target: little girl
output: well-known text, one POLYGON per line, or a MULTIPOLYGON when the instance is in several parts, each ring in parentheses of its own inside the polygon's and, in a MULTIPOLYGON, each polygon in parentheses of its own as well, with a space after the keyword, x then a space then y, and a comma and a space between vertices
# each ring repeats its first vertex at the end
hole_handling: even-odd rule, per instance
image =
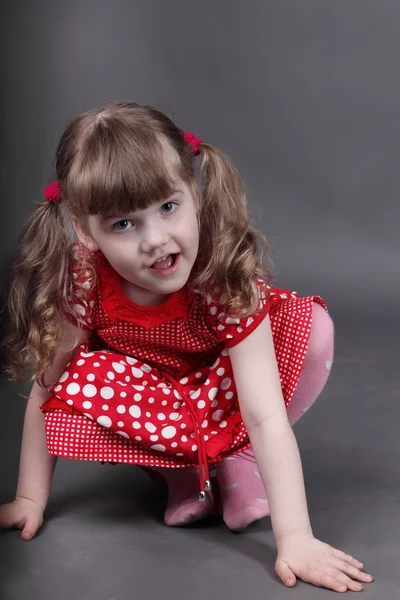
POLYGON ((264 238, 250 226, 242 182, 224 153, 176 127, 164 114, 152 108, 124 102, 84 113, 71 122, 60 140, 56 157, 57 182, 47 187, 45 197, 27 223, 16 260, 9 304, 12 323, 7 342, 10 351, 9 372, 14 380, 20 380, 26 369, 33 369, 33 387, 27 403, 16 500, 0 508, 0 526, 22 528, 22 538, 29 541, 42 524, 57 456, 86 460, 142 465, 152 477, 165 478, 169 491, 165 520, 168 525, 183 525, 219 510, 227 526, 236 531, 270 513, 278 551, 276 572, 286 586, 294 586, 297 578, 338 591, 363 589, 358 581, 371 581, 358 560, 314 538, 308 516, 300 457, 291 426, 317 398, 327 379, 333 355, 333 326, 321 297, 299 298, 295 292, 270 287, 270 277, 260 261, 264 238), (200 182, 195 175, 195 155, 202 154, 200 182))

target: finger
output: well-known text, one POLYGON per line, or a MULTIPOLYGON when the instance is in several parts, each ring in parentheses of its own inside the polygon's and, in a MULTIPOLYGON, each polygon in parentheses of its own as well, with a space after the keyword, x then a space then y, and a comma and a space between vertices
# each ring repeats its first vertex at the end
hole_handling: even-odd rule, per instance
POLYGON ((35 534, 39 528, 41 524, 40 520, 38 518, 32 517, 28 517, 22 529, 21 538, 27 541, 33 538, 35 534))
POLYGON ((314 568, 308 570, 301 574, 301 579, 306 582, 314 585, 318 587, 323 587, 332 590, 336 592, 345 592, 347 589, 347 585, 334 577, 330 574, 325 572, 320 571, 319 569, 314 568))
POLYGON ((334 567, 340 571, 344 573, 353 579, 365 582, 372 582, 372 576, 364 572, 353 566, 347 562, 340 559, 335 559, 334 563, 334 567))
POLYGON ((357 559, 350 555, 342 551, 335 548, 333 548, 333 556, 339 559, 343 560, 352 565, 360 569, 364 566, 362 562, 358 561, 357 559))
POLYGON ((287 564, 282 561, 277 561, 276 566, 276 572, 284 584, 289 587, 293 587, 296 583, 296 577, 293 572, 287 564))
POLYGON ((334 568, 334 569, 329 570, 329 575, 342 585, 346 586, 347 589, 351 591, 358 592, 363 590, 362 584, 352 579, 347 575, 338 569, 334 568))

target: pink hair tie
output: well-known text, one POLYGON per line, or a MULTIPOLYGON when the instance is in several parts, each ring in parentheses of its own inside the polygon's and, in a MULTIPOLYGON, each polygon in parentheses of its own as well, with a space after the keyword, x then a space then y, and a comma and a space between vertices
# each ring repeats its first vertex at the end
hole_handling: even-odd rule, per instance
POLYGON ((189 143, 192 147, 194 156, 198 155, 200 152, 198 146, 204 141, 200 138, 196 138, 193 133, 189 132, 184 132, 184 137, 185 141, 189 143))
POLYGON ((60 201, 60 190, 58 181, 56 181, 46 186, 44 193, 45 198, 50 202, 56 204, 60 201))

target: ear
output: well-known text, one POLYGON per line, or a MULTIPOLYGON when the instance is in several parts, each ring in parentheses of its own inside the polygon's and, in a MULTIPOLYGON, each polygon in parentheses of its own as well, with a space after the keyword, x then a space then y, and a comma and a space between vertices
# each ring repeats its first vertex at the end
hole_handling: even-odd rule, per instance
POLYGON ((73 219, 73 225, 78 238, 89 250, 93 251, 97 251, 99 248, 98 244, 94 240, 90 234, 82 224, 82 223, 75 219, 73 219))

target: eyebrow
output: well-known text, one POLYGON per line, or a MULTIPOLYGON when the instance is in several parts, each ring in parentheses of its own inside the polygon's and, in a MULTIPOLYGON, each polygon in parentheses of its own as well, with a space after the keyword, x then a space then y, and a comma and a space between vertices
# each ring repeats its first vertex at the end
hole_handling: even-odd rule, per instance
MULTIPOLYGON (((106 223, 119 217, 125 218, 128 213, 120 214, 114 213, 116 214, 101 215, 101 223, 106 223)), ((179 193, 183 194, 183 192, 181 189, 177 189, 172 191, 172 194, 166 199, 159 202, 163 204, 169 201, 175 194, 179 193)), ((134 211, 128 214, 132 215, 136 215, 134 214, 139 211, 134 211)))

